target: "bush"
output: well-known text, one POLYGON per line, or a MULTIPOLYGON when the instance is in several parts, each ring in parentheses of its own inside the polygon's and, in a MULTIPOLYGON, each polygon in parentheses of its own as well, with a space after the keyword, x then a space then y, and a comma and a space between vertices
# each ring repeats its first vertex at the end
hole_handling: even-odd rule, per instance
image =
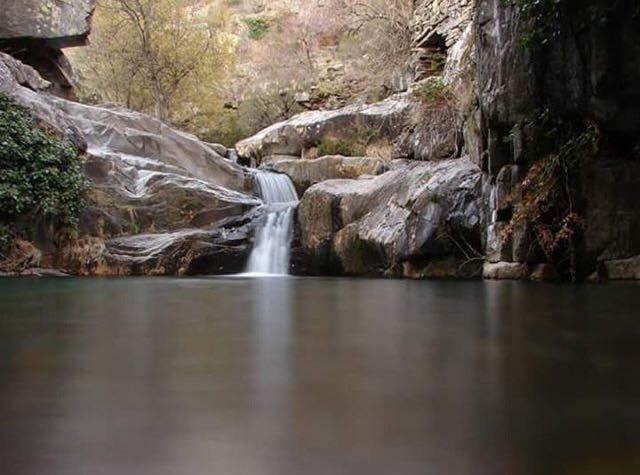
POLYGON ((268 20, 264 18, 260 17, 254 18, 245 18, 243 21, 247 27, 249 33, 249 37, 254 40, 258 40, 262 38, 269 32, 270 26, 268 20))
POLYGON ((47 132, 38 126, 27 109, 18 105, 6 96, 0 94, 0 226, 1 234, 0 239, 6 246, 9 233, 14 234, 18 223, 39 218, 47 219, 55 225, 57 229, 77 226, 79 214, 83 206, 86 184, 82 174, 81 165, 76 147, 66 138, 59 138, 47 132))
POLYGON ((413 95, 419 102, 424 104, 443 103, 447 103, 452 102, 451 92, 446 82, 441 77, 433 76, 417 84, 413 91, 413 95))

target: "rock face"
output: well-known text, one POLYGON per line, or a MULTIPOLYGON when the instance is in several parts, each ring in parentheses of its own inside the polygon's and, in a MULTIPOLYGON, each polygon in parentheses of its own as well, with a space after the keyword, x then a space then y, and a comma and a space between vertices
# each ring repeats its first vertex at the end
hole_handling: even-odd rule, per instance
POLYGON ((633 258, 606 261, 604 265, 606 270, 606 277, 612 280, 640 280, 640 256, 631 257, 633 258))
POLYGON ((636 59, 640 51, 640 13, 637 2, 588 0, 560 2, 556 6, 558 14, 548 18, 546 28, 553 34, 545 44, 520 47, 531 26, 513 4, 496 0, 479 0, 475 14, 476 89, 478 93, 478 108, 468 115, 465 136, 470 156, 485 172, 487 231, 487 246, 496 259, 522 263, 531 261, 531 254, 523 251, 532 247, 530 231, 522 230, 517 242, 509 242, 500 237, 500 232, 509 222, 514 209, 502 199, 507 191, 523 180, 531 165, 543 156, 544 132, 539 125, 528 125, 534 111, 547 110, 551 117, 570 123, 585 119, 598 126, 603 144, 594 156, 581 158, 575 180, 578 197, 575 201, 584 220, 583 234, 577 257, 577 270, 585 276, 593 272, 598 263, 619 262, 640 254, 640 216, 636 204, 640 198, 640 169, 637 161, 640 132, 640 68, 636 59))
POLYGON ((199 141, 193 136, 175 130, 148 116, 118 108, 104 108, 82 105, 41 92, 47 85, 33 69, 0 52, 0 90, 31 110, 36 119, 49 128, 71 138, 86 154, 84 169, 90 184, 88 204, 81 217, 81 238, 55 250, 47 249, 38 265, 59 267, 79 275, 181 274, 207 272, 227 272, 242 267, 248 252, 253 220, 262 202, 250 194, 251 184, 242 167, 219 155, 220 147, 199 141))
POLYGON ((90 21, 95 5, 95 0, 67 0, 63 1, 51 0, 5 0, 0 15, 0 37, 4 39, 41 39, 53 42, 59 47, 77 46, 83 44, 91 26, 90 21))
POLYGON ((368 105, 355 105, 332 111, 313 111, 301 113, 286 121, 280 122, 237 144, 236 148, 240 156, 253 159, 259 164, 266 157, 274 155, 284 155, 301 156, 327 141, 340 141, 347 147, 358 142, 387 141, 396 136, 404 125, 412 105, 407 95, 398 95, 379 103, 368 105))
POLYGON ((435 162, 393 161, 390 171, 379 176, 354 180, 330 180, 311 187, 303 197, 298 213, 301 246, 315 258, 316 268, 356 275, 375 275, 416 276, 430 265, 434 275, 456 277, 465 273, 464 263, 475 257, 474 246, 478 246, 480 237, 479 202, 481 177, 479 169, 468 158, 435 162), (442 259, 453 258, 457 265, 441 266, 442 259))
POLYGON ((0 51, 8 52, 25 63, 32 66, 46 79, 51 82, 51 92, 67 98, 73 97, 73 82, 70 64, 62 52, 63 48, 84 45, 91 29, 91 20, 96 0, 5 0, 0 11, 0 51))
POLYGON ((332 179, 355 179, 367 174, 373 176, 383 174, 388 169, 388 162, 380 158, 364 157, 327 156, 312 160, 288 159, 281 159, 264 165, 267 169, 288 175, 294 183, 299 196, 303 195, 308 188, 315 184, 332 179))
POLYGON ((530 269, 528 265, 523 263, 504 262, 492 263, 488 262, 484 264, 483 271, 483 278, 491 280, 524 280, 528 278, 530 274, 530 269))
POLYGON ((473 20, 475 0, 416 0, 414 4, 413 41, 414 56, 412 61, 415 72, 414 80, 417 81, 438 73, 441 65, 434 55, 449 56, 465 33, 469 31, 473 20))

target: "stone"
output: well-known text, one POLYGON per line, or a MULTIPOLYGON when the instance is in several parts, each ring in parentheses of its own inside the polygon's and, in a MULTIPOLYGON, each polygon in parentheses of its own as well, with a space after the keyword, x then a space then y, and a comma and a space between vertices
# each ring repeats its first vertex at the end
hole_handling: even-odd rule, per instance
POLYGON ((482 276, 482 263, 478 260, 467 260, 452 256, 445 256, 447 257, 430 259, 425 264, 418 261, 408 261, 403 264, 403 277, 416 280, 423 279, 470 279, 482 276))
MULTIPOLYGON (((588 117, 596 124, 603 144, 593 157, 580 157, 579 176, 575 176, 579 213, 584 219, 584 231, 577 266, 585 276, 596 270, 599 262, 613 262, 614 274, 631 275, 625 263, 628 257, 640 254, 640 216, 637 205, 640 199, 640 167, 637 160, 640 131, 640 104, 637 100, 640 69, 636 60, 640 46, 640 19, 635 2, 614 2, 596 19, 590 15, 591 7, 598 8, 602 1, 557 2, 560 13, 549 19, 548 30, 562 32, 531 48, 520 47, 529 27, 515 3, 498 0, 479 0, 474 14, 477 105, 465 129, 468 149, 480 159, 490 181, 495 180, 506 166, 520 165, 519 178, 526 176, 527 168, 549 152, 538 148, 546 132, 541 125, 531 122, 531 112, 544 103, 552 119, 574 124, 577 118, 588 117), (575 33, 575 24, 581 24, 580 35, 575 33)), ((514 244, 513 260, 540 262, 541 256, 527 255, 523 240, 514 244)))
POLYGON ((529 278, 530 273, 530 269, 528 265, 523 263, 500 262, 496 263, 485 262, 483 269, 483 278, 491 280, 525 280, 529 278))
POLYGON ((329 180, 310 187, 303 197, 298 212, 298 221, 301 244, 312 258, 323 261, 326 268, 341 267, 344 272, 356 275, 382 275, 402 262, 454 255, 461 248, 470 253, 480 240, 480 212, 478 199, 481 184, 480 170, 466 158, 437 162, 415 162, 400 160, 393 161, 388 172, 376 177, 364 177, 354 180, 329 180))
POLYGON ((307 104, 311 101, 311 97, 309 93, 303 92, 299 92, 301 93, 296 93, 294 97, 294 101, 300 104, 307 104))
POLYGON ((92 14, 95 7, 96 0, 5 0, 0 11, 0 39, 45 39, 60 48, 83 45, 90 31, 92 14))
POLYGON ((11 54, 21 61, 34 67, 46 79, 51 83, 49 91, 62 97, 74 98, 74 75, 70 64, 62 49, 86 44, 91 28, 91 22, 96 0, 5 0, 0 11, 0 50, 11 54))
POLYGON ((39 75, 33 69, 0 52, 0 90, 30 110, 36 119, 50 130, 69 137, 84 151, 83 170, 89 182, 88 203, 80 217, 80 238, 65 244, 41 262, 33 260, 12 267, 21 271, 27 268, 63 268, 75 275, 113 275, 194 273, 198 271, 212 273, 232 267, 225 256, 237 255, 237 267, 243 265, 255 210, 263 203, 252 194, 251 181, 243 168, 220 154, 227 152, 219 146, 202 142, 192 135, 180 132, 149 116, 117 107, 98 107, 79 104, 41 92, 39 75))
POLYGON ((625 259, 605 261, 604 266, 607 278, 611 280, 640 280, 640 255, 625 259))
POLYGON ((415 0, 414 5, 414 10, 412 22, 413 36, 413 49, 414 53, 412 61, 416 81, 433 74, 433 53, 445 54, 450 69, 455 68, 455 64, 461 55, 456 50, 464 50, 464 35, 473 36, 471 26, 474 14, 474 2, 467 0, 440 0, 436 2, 432 0, 415 0))
POLYGON ((553 282, 561 280, 560 276, 554 267, 549 264, 537 264, 534 268, 529 278, 534 281, 553 282))
POLYGON ((71 276, 64 272, 55 269, 35 268, 27 269, 19 274, 23 277, 49 278, 67 278, 71 276))
POLYGON ((310 187, 315 184, 332 179, 354 179, 364 175, 380 175, 387 170, 387 162, 381 158, 364 157, 326 156, 312 160, 296 159, 282 159, 271 162, 266 166, 267 169, 288 175, 294 183, 300 197, 310 187))
POLYGON ((431 100, 422 98, 419 92, 425 83, 434 82, 441 82, 442 78, 434 76, 412 86, 409 92, 416 103, 411 112, 408 123, 400 135, 396 140, 400 156, 416 160, 438 160, 456 158, 459 154, 460 131, 459 116, 453 105, 445 101, 435 103, 431 100))
POLYGON ((366 141, 374 130, 376 138, 393 137, 401 130, 412 107, 407 94, 394 96, 382 102, 369 105, 351 105, 338 110, 302 112, 288 120, 274 124, 253 136, 236 144, 236 149, 241 157, 254 158, 259 165, 265 157, 273 155, 287 155, 302 156, 304 150, 318 146, 324 140, 339 140, 347 142, 366 141))

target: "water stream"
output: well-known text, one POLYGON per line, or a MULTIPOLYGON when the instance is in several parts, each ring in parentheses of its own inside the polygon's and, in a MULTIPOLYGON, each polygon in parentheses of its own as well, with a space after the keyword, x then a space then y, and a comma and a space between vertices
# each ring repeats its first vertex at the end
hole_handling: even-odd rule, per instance
POLYGON ((294 211, 299 201, 294 185, 288 176, 260 170, 256 170, 255 175, 260 194, 268 209, 267 215, 264 224, 256 234, 255 246, 250 257, 247 269, 247 274, 258 275, 289 275, 290 248, 293 232, 293 221, 294 211))

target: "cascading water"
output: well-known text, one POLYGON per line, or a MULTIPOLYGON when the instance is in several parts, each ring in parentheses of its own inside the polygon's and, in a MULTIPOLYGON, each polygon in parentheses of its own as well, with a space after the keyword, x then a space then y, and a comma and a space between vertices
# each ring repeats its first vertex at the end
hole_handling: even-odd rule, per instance
POLYGON ((294 212, 299 200, 294 185, 288 176, 260 170, 256 170, 255 176, 261 196, 267 207, 268 211, 264 225, 256 234, 255 245, 249 260, 247 273, 257 275, 287 275, 289 269, 290 249, 293 232, 293 220, 294 212))

